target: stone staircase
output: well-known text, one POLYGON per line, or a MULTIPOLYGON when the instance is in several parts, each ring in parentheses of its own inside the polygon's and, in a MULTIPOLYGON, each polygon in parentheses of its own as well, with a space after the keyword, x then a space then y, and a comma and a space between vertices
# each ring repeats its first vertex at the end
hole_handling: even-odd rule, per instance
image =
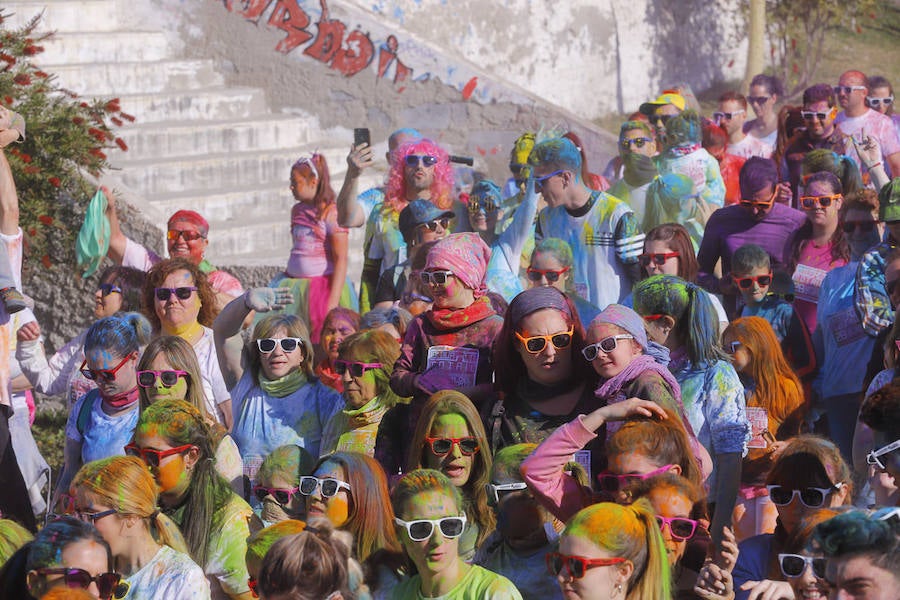
MULTIPOLYGON (((46 51, 35 58, 43 70, 57 75, 62 86, 88 97, 120 98, 122 109, 137 119, 116 131, 130 150, 109 152, 112 169, 104 182, 125 192, 121 196, 163 230, 167 216, 182 208, 197 210, 210 221, 209 258, 217 265, 284 265, 290 249, 289 213, 293 200, 288 189, 289 166, 300 156, 317 150, 326 156, 337 192, 346 168, 345 156, 353 136, 350 130, 321 130, 313 116, 304 114, 275 114, 269 109, 264 92, 257 88, 228 86, 213 60, 180 58, 180 40, 171 39, 168 32, 134 28, 123 11, 131 7, 118 0, 14 0, 3 5, 12 15, 5 26, 16 27, 43 11, 40 31, 55 31, 57 35, 43 44, 46 51)), ((385 173, 373 170, 361 183, 361 189, 380 184, 385 173)), ((361 270, 361 251, 351 251, 350 276, 361 270)), ((352 230, 350 248, 361 249, 362 230, 352 230)))

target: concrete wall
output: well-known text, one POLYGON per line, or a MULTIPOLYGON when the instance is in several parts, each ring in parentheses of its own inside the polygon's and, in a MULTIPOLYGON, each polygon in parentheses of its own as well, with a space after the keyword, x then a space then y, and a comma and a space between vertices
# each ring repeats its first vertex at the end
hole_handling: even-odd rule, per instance
POLYGON ((669 84, 685 82, 700 90, 716 80, 740 77, 746 47, 733 25, 739 0, 568 0, 564 2, 525 0, 245 0, 184 1, 153 0, 146 7, 136 6, 134 20, 167 28, 183 44, 186 56, 215 57, 225 68, 229 83, 262 87, 273 107, 288 112, 295 107, 316 115, 322 128, 369 126, 376 141, 399 126, 414 126, 449 145, 454 152, 473 155, 481 161, 480 167, 500 179, 513 139, 523 130, 557 131, 573 129, 582 135, 588 150, 604 163, 615 151, 611 138, 596 130, 591 120, 613 111, 628 112, 669 84))

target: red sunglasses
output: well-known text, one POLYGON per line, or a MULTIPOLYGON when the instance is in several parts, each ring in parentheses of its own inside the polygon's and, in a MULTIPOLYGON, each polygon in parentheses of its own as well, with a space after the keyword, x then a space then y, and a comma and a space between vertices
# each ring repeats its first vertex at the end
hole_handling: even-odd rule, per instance
POLYGON ((145 449, 139 447, 132 442, 124 447, 125 454, 129 456, 139 457, 148 465, 154 467, 159 467, 162 459, 169 456, 182 453, 195 446, 191 444, 180 446, 166 450, 145 449))
POLYGON ((555 576, 559 576, 564 568, 571 579, 580 579, 584 577, 586 573, 590 568, 615 565, 625 562, 627 560, 621 557, 603 558, 592 559, 579 556, 568 555, 564 555, 558 552, 551 552, 546 555, 547 568, 551 575, 555 576))
POLYGON ((83 362, 79 370, 84 377, 90 380, 97 381, 102 381, 108 383, 114 381, 116 378, 116 374, 128 361, 134 357, 134 354, 129 354, 119 363, 112 369, 92 369, 86 368, 86 358, 83 362))

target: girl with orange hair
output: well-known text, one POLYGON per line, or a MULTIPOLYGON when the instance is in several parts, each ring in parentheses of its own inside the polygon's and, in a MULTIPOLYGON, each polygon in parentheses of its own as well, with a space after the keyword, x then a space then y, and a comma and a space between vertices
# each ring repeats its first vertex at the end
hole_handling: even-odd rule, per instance
POLYGON ((209 585, 202 570, 187 554, 187 547, 178 526, 156 508, 158 499, 156 481, 140 458, 117 456, 88 463, 81 468, 73 481, 74 513, 77 518, 93 524, 111 547, 115 570, 129 583, 129 597, 180 599, 209 598, 209 585))
POLYGON ((291 230, 293 245, 284 274, 277 277, 270 283, 270 287, 289 287, 293 290, 294 302, 284 309, 303 318, 308 325, 313 343, 318 343, 326 314, 339 305, 356 310, 358 306, 356 297, 347 279, 348 249, 348 230, 338 225, 337 218, 336 195, 331 185, 328 165, 323 155, 315 153, 308 157, 302 157, 295 162, 290 171, 290 189, 296 202, 291 210, 291 230))
POLYGON ((776 511, 768 497, 764 483, 773 461, 788 439, 799 434, 805 411, 804 397, 800 381, 788 365, 772 328, 766 320, 760 317, 743 317, 732 322, 723 334, 724 348, 732 356, 733 364, 745 388, 748 419, 752 428, 749 452, 743 459, 740 491, 735 512, 735 527, 738 540, 762 533, 770 533, 775 529, 776 511))

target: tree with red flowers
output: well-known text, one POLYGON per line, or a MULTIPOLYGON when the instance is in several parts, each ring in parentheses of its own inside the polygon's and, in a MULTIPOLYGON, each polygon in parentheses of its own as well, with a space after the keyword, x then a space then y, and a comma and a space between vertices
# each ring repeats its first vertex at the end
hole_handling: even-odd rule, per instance
POLYGON ((32 58, 44 51, 43 44, 53 34, 37 32, 40 16, 18 29, 5 28, 4 22, 9 13, 0 8, 0 104, 21 114, 26 122, 26 138, 24 142, 12 144, 5 151, 13 172, 20 198, 20 222, 25 234, 26 262, 46 265, 63 262, 74 265, 74 238, 93 190, 83 177, 84 172, 98 177, 108 166, 106 151, 115 146, 127 150, 124 142, 114 134, 114 128, 135 118, 121 111, 118 99, 108 100, 85 99, 59 85, 53 75, 43 71, 33 64, 32 58))

